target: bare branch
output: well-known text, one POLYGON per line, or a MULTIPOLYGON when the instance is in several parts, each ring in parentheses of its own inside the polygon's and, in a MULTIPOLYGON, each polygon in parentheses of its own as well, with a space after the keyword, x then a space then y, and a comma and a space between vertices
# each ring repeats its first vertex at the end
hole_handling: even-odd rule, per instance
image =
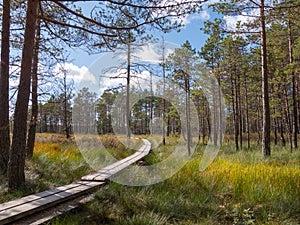
POLYGON ((54 20, 51 19, 43 16, 39 16, 38 18, 39 18, 45 22, 46 21, 54 24, 61 25, 61 26, 73 28, 82 30, 83 31, 88 32, 88 33, 97 35, 102 36, 112 37, 116 37, 116 35, 109 34, 96 32, 76 25, 68 24, 64 23, 54 20))

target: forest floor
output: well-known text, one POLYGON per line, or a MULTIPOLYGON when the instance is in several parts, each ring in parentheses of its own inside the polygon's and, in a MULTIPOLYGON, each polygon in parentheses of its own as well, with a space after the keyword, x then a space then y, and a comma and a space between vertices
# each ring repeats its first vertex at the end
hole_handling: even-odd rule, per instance
MULTIPOLYGON (((112 182, 104 186, 95 193, 93 201, 53 220, 48 224, 68 224, 72 225, 79 224, 118 224, 122 225, 165 224, 271 224, 300 224, 300 148, 291 153, 288 147, 272 146, 272 156, 264 160, 261 155, 261 146, 252 143, 250 150, 244 149, 236 152, 231 141, 224 143, 215 161, 203 172, 199 171, 199 166, 205 146, 199 145, 191 159, 180 171, 170 178, 162 182, 150 186, 138 187, 125 186, 112 182)), ((45 190, 52 187, 70 183, 91 172, 92 170, 82 157, 74 141, 66 141, 63 137, 50 135, 40 135, 37 140, 34 157, 26 163, 27 186, 25 189, 15 193, 6 193, 4 181, 1 188, 0 203, 28 194, 45 190)), ((124 157, 132 153, 118 143, 115 137, 107 135, 100 138, 115 157, 124 157)), ((152 164, 168 156, 172 145, 176 142, 176 138, 167 138, 167 146, 160 146, 151 153, 145 160, 148 164, 152 164)))

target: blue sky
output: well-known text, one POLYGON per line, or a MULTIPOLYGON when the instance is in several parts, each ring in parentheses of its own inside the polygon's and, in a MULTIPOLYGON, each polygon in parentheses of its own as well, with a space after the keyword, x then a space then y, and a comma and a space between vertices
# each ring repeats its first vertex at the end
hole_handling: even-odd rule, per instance
MULTIPOLYGON (((99 86, 99 78, 105 68, 115 66, 116 63, 114 57, 108 53, 96 54, 90 55, 84 51, 78 48, 79 49, 69 49, 70 56, 69 58, 70 62, 63 65, 64 69, 68 72, 68 77, 74 81, 80 87, 82 83, 90 82, 93 87, 93 83, 99 86)), ((203 11, 197 14, 191 15, 184 19, 186 26, 182 28, 180 32, 174 31, 164 35, 164 41, 173 47, 167 50, 170 50, 178 47, 187 40, 191 43, 192 47, 199 51, 204 44, 208 36, 203 33, 204 32, 199 29, 204 27, 204 21, 209 20, 213 20, 217 17, 222 17, 222 15, 219 15, 213 12, 208 8, 206 3, 203 7, 203 11)), ((139 53, 138 58, 146 58, 146 61, 154 61, 161 57, 157 53, 160 47, 155 46, 144 46, 143 51, 139 53)), ((245 22, 248 17, 238 15, 236 16, 231 16, 223 17, 225 21, 227 26, 234 29, 237 21, 245 22)), ((91 9, 95 6, 96 2, 82 2, 78 5, 82 8, 84 14, 89 15, 91 9)), ((112 85, 112 82, 102 80, 100 83, 113 86, 117 85, 115 81, 112 85)), ((152 33, 154 37, 161 40, 162 36, 162 32, 156 32, 158 34, 152 33)), ((209 3, 216 2, 219 0, 209 0, 209 3)), ((53 70, 59 73, 59 68, 57 67, 53 70)))
MULTIPOLYGON (((205 20, 213 20, 217 15, 206 8, 208 7, 204 7, 204 11, 199 14, 192 15, 185 19, 186 27, 182 28, 180 32, 174 31, 164 35, 165 41, 177 44, 179 46, 187 40, 191 43, 192 47, 200 50, 204 44, 207 37, 200 29, 202 27, 205 20)), ((72 63, 80 67, 84 66, 89 67, 89 65, 101 56, 100 54, 89 55, 89 54, 80 49, 71 49, 70 54, 70 59, 72 63)), ((95 2, 84 2, 79 4, 83 11, 83 12, 88 14, 90 9, 95 5, 95 2)), ((161 38, 161 34, 158 33, 157 38, 161 38)))

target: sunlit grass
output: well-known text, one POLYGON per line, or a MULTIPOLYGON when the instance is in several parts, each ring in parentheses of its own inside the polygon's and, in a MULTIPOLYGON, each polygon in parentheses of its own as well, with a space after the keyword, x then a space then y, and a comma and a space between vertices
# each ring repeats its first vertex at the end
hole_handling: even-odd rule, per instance
POLYGON ((45 182, 49 183, 50 186, 59 185, 70 183, 91 172, 91 170, 88 165, 83 158, 77 147, 75 143, 71 141, 67 141, 59 143, 48 143, 44 142, 40 143, 38 141, 35 145, 35 149, 33 158, 27 164, 32 166, 32 169, 37 170, 40 178, 45 179, 45 182))
MULTIPOLYGON (((181 170, 172 177, 161 183, 145 187, 126 187, 118 184, 112 183, 102 188, 96 195, 96 199, 91 203, 83 207, 74 214, 69 214, 54 220, 52 224, 67 224, 71 221, 76 224, 198 224, 300 224, 300 153, 299 149, 290 154, 290 149, 276 146, 272 146, 272 156, 265 160, 261 154, 261 147, 254 144, 250 150, 235 151, 233 145, 229 142, 222 147, 216 160, 203 172, 199 171, 199 166, 205 146, 199 146, 192 158, 181 170)), ((148 157, 149 163, 157 162, 156 158, 167 155, 169 150, 167 146, 156 151, 154 158, 148 157)))
MULTIPOLYGON (((70 213, 56 219, 50 223, 55 224, 191 224, 300 224, 300 150, 296 150, 291 153, 289 147, 272 146, 272 155, 268 158, 263 158, 261 152, 261 146, 253 142, 250 149, 244 148, 236 153, 232 141, 224 142, 217 157, 211 165, 202 173, 199 169, 199 164, 206 146, 199 145, 191 159, 178 173, 163 182, 148 187, 130 187, 112 183, 105 186, 97 193, 94 201, 82 207, 74 213, 70 213)), ((0 201, 5 201, 31 193, 40 191, 53 187, 69 183, 93 171, 85 161, 74 140, 66 140, 63 135, 38 135, 33 159, 27 161, 26 166, 27 187, 23 190, 10 194, 2 192, 0 201)), ((122 138, 121 143, 114 135, 105 135, 96 137, 103 144, 110 154, 119 159, 133 153, 135 150, 130 150, 124 145, 126 137, 122 138)), ((171 147, 178 143, 178 137, 167 138, 166 146, 160 145, 146 158, 147 164, 153 164, 161 161, 169 156, 173 151, 171 147)), ((133 149, 139 148, 142 143, 140 139, 135 139, 130 143, 133 149)), ((161 143, 161 137, 153 137, 152 144, 161 143)), ((83 139, 88 144, 94 137, 83 139)))
MULTIPOLYGON (((26 179, 26 187, 12 193, 7 193, 7 183, 5 177, 1 178, 0 202, 3 202, 22 197, 22 196, 46 190, 55 187, 70 183, 80 179, 83 176, 92 172, 93 170, 84 158, 80 151, 74 138, 67 140, 64 135, 56 134, 41 134, 37 134, 34 150, 34 154, 32 158, 26 161, 26 167, 25 171, 26 179)), ((89 137, 99 139, 109 153, 118 160, 131 154, 135 151, 128 148, 124 145, 120 143, 116 137, 112 135, 102 135, 104 136, 89 137)), ((130 143, 135 149, 142 145, 142 140, 134 140, 130 143)), ((103 149, 99 149, 100 152, 104 150, 103 149)))

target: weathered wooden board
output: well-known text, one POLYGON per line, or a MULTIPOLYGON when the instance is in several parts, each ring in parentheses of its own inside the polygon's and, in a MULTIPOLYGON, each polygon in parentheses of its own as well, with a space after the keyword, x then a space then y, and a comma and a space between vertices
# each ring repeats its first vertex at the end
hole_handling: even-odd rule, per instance
POLYGON ((10 208, 15 207, 22 204, 34 201, 41 198, 46 197, 53 194, 58 193, 62 191, 76 187, 81 185, 81 183, 73 183, 71 184, 59 187, 42 192, 30 195, 22 198, 5 203, 1 204, 0 207, 0 215, 3 210, 6 210, 10 208))
MULTIPOLYGON (((0 225, 6 224, 16 220, 32 214, 45 209, 62 202, 66 201, 93 190, 98 187, 105 183, 97 182, 80 182, 64 186, 58 189, 62 191, 53 191, 52 194, 37 198, 34 194, 31 198, 28 195, 27 198, 28 199, 32 199, 28 202, 22 202, 22 204, 15 204, 15 206, 1 210, 0 215, 0 225)), ((20 203, 17 200, 13 202, 20 203)))
POLYGON ((104 181, 110 177, 116 174, 127 167, 138 161, 147 155, 148 155, 151 149, 151 144, 148 140, 144 139, 143 140, 144 144, 137 152, 132 155, 114 163, 100 170, 93 174, 88 175, 81 178, 81 180, 86 181, 104 181))

